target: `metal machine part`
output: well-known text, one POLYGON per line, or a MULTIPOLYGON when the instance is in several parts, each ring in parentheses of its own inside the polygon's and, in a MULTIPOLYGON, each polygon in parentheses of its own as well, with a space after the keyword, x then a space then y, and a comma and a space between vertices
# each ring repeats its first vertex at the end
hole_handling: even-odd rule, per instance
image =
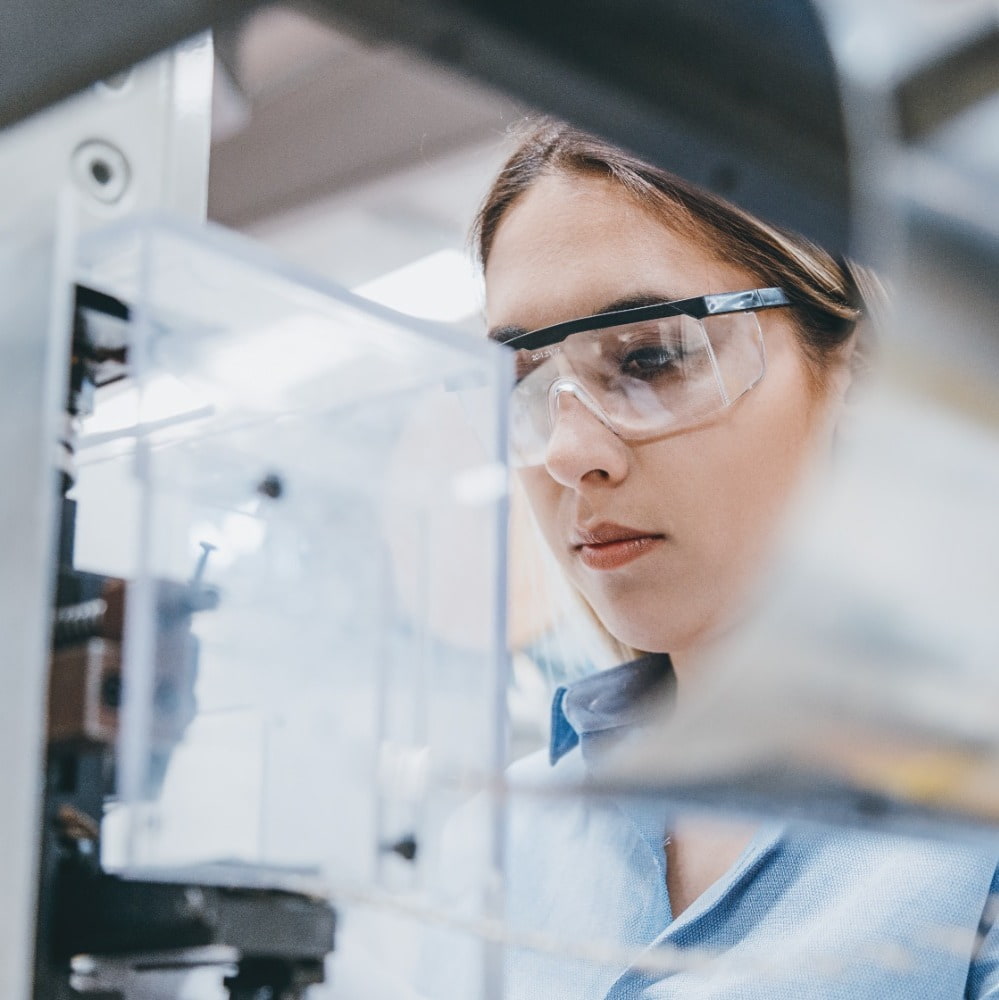
MULTIPOLYGON (((292 892, 120 878, 101 870, 100 826, 105 800, 115 792, 115 753, 122 685, 120 647, 125 588, 122 581, 104 581, 105 597, 65 607, 56 612, 55 647, 49 685, 49 741, 44 810, 34 997, 38 1000, 60 1000, 91 992, 74 969, 86 954, 90 980, 113 969, 128 970, 139 984, 164 969, 191 969, 202 965, 235 970, 225 982, 233 998, 266 995, 294 1000, 308 985, 323 981, 323 960, 333 946, 335 914, 327 902, 292 892)), ((155 797, 172 749, 182 738, 193 713, 194 649, 188 622, 197 605, 212 605, 195 588, 163 586, 161 604, 174 624, 161 638, 158 658, 154 751, 148 795, 155 797)), ((91 574, 77 574, 81 589, 92 589, 98 579, 91 574)), ((64 566, 61 576, 68 581, 76 575, 64 566)), ((132 993, 101 993, 123 999, 132 993)))
POLYGON ((112 742, 114 734, 113 714, 120 700, 121 670, 119 643, 100 638, 90 638, 83 643, 54 651, 49 683, 49 739, 59 741, 79 739, 104 743, 112 742))
MULTIPOLYGON (((62 475, 64 493, 75 480, 75 452, 79 421, 93 412, 95 391, 99 388, 124 378, 127 373, 127 323, 130 317, 128 307, 111 296, 77 285, 74 290, 74 305, 70 368, 63 433, 59 437, 57 463, 62 475)), ((68 524, 64 518, 63 531, 72 531, 71 517, 68 524)))
MULTIPOLYGON (((98 226, 136 210, 159 206, 203 218, 206 203, 211 44, 203 36, 49 111, 0 131, 0 179, 9 195, 0 214, 0 295, 3 336, 0 345, 0 402, 3 456, 11 475, 0 497, 0 547, 6 555, 0 572, 1 620, 12 670, 0 707, 0 744, 5 762, 0 791, 6 806, 0 824, 0 839, 19 863, 7 866, 0 882, 0 995, 19 998, 28 996, 41 787, 44 705, 53 598, 60 493, 73 474, 71 456, 64 444, 55 465, 63 472, 62 483, 53 473, 53 442, 71 442, 73 418, 65 408, 73 325, 72 250, 76 232, 98 226), (128 168, 116 157, 96 155, 111 148, 120 153, 128 168), (108 185, 117 189, 112 200, 101 194, 108 185)), ((6 66, 38 64, 38 52, 56 53, 58 48, 21 33, 13 23, 69 26, 63 12, 38 20, 39 10, 6 8, 1 16, 0 39, 6 66)), ((76 40, 85 46, 97 35, 112 45, 115 33, 86 15, 86 31, 75 25, 76 40)), ((20 119, 29 109, 19 94, 4 91, 3 113, 20 119)), ((40 107, 57 95, 43 85, 31 107, 40 107)))
MULTIPOLYGON (((333 946, 335 915, 328 903, 292 892, 125 879, 101 870, 101 824, 106 802, 117 794, 116 758, 123 690, 122 645, 126 624, 127 581, 78 570, 74 563, 75 501, 64 498, 48 690, 47 762, 42 819, 34 994, 36 1000, 61 1000, 87 993, 86 978, 73 974, 80 955, 87 955, 92 977, 111 968, 129 970, 138 982, 162 969, 207 966, 236 970, 226 981, 231 996, 297 998, 309 984, 323 981, 323 960, 333 946)), ((203 583, 207 547, 189 582, 159 581, 156 590, 157 620, 151 750, 144 795, 156 798, 172 753, 194 716, 198 647, 191 633, 192 615, 215 608, 219 594, 203 583)), ((66 405, 71 420, 89 409, 82 404, 96 386, 127 376, 128 306, 110 296, 76 287, 72 355, 66 405)), ((100 995, 127 998, 128 992, 102 990, 100 995)), ((64 491, 72 486, 73 476, 63 475, 64 491)))
MULTIPOLYGON (((0 276, 3 286, 4 427, 11 436, 3 452, 17 470, 17 486, 3 492, 5 573, 0 574, 9 657, 19 666, 2 702, 5 755, 3 842, 19 859, 5 877, 0 908, 0 994, 26 998, 34 952, 34 997, 76 997, 74 957, 88 949, 92 965, 154 966, 166 947, 197 947, 184 962, 235 965, 252 956, 246 974, 236 975, 234 989, 276 960, 273 995, 295 996, 298 985, 321 977, 322 959, 332 946, 333 912, 326 903, 287 894, 220 890, 188 884, 146 886, 124 882, 100 870, 100 823, 105 800, 115 789, 115 743, 122 686, 121 655, 126 584, 74 567, 75 501, 62 497, 75 478, 74 451, 78 419, 92 409, 95 389, 126 374, 128 306, 87 289, 73 289, 72 247, 77 233, 154 206, 203 218, 206 194, 212 44, 204 37, 96 86, 66 104, 0 132, 0 177, 13 197, 0 226, 0 276), (276 932, 261 954, 264 910, 286 922, 288 937, 276 932), (40 734, 48 675, 49 735, 40 734), (46 765, 24 750, 48 742, 46 765), (121 956, 125 949, 147 948, 146 957, 121 956), (55 463, 44 441, 59 442, 55 463), (204 899, 204 911, 195 914, 190 901, 204 899), (39 775, 44 773, 43 802, 39 810, 39 775), (51 671, 44 666, 51 642, 51 671)), ((156 748, 148 776, 148 794, 155 795, 166 762, 192 715, 196 651, 189 628, 191 614, 213 606, 214 594, 194 581, 159 584, 158 604, 170 624, 158 641, 156 748)), ((5 115, 18 116, 56 95, 44 87, 35 106, 5 94, 5 115)), ((6 10, 2 46, 28 42, 10 22, 19 12, 6 10)), ((68 24, 65 10, 52 23, 68 24)), ((95 37, 84 29, 77 40, 95 37)))

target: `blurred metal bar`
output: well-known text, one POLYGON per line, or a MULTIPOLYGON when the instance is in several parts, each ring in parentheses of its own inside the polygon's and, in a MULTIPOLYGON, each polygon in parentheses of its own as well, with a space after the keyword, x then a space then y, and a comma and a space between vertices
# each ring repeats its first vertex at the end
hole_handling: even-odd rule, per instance
MULTIPOLYGON (((416 9, 405 0, 312 0, 309 10, 369 37, 398 44, 610 138, 776 222, 797 229, 835 249, 845 248, 848 230, 848 179, 835 69, 811 0, 782 0, 763 6, 753 0, 718 0, 708 5, 689 0, 544 0, 435 0, 416 9)), ((0 126, 8 124, 191 33, 253 8, 257 0, 160 0, 155 4, 106 3, 99 8, 82 0, 7 3, 0 19, 0 126)))
POLYGON ((132 211, 160 207, 203 218, 206 194, 212 48, 205 37, 134 69, 118 87, 102 87, 0 132, 0 184, 7 198, 0 205, 0 449, 5 477, 0 496, 0 633, 4 638, 5 681, 0 706, 0 802, 0 841, 10 860, 0 875, 0 997, 22 1000, 29 995, 33 952, 48 650, 51 631, 57 506, 57 442, 65 433, 65 398, 72 324, 71 295, 76 232, 103 224, 132 211), (93 165, 102 163, 107 173, 93 172, 93 165))
POLYGON ((68 359, 70 316, 67 234, 58 235, 58 207, 54 198, 43 204, 29 203, 19 213, 6 212, 0 232, 0 429, 0 451, 4 465, 4 484, 0 494, 0 628, 3 639, 4 686, 0 706, 0 799, 3 803, 1 843, 9 863, 0 866, 0 996, 17 1000, 28 996, 33 949, 36 866, 44 740, 43 728, 56 518, 57 475, 54 458, 68 359))
MULTIPOLYGON (((301 7, 375 41, 397 44, 601 134, 775 222, 802 232, 836 252, 851 248, 851 220, 855 202, 849 145, 841 111, 840 72, 813 0, 779 0, 764 6, 752 0, 617 0, 432 0, 415 9, 405 0, 302 0, 301 7)), ((154 4, 107 3, 98 9, 82 0, 7 3, 0 17, 0 126, 9 124, 92 81, 115 72, 187 34, 254 9, 259 0, 161 0, 154 4)), ((925 136, 960 109, 996 88, 999 29, 987 28, 899 78, 893 98, 903 139, 925 136)))
POLYGON ((999 145, 995 140, 999 126, 999 22, 994 4, 987 0, 942 5, 931 0, 887 0, 875 6, 859 0, 821 0, 838 69, 849 141, 853 198, 853 255, 873 265, 892 287, 893 315, 888 346, 897 352, 895 371, 931 394, 981 420, 996 421, 995 385, 999 374, 999 339, 994 318, 999 307, 999 286, 994 279, 999 263, 999 145))
POLYGON ((903 81, 898 89, 899 118, 902 137, 909 142, 918 140, 980 100, 999 90, 999 25, 993 25, 982 33, 943 53, 903 81))
POLYGON ((0 7, 0 129, 25 117, 97 81, 121 71, 175 43, 258 5, 256 0, 153 0, 135 3, 128 0, 107 0, 97 3, 80 0, 6 0, 0 7))
POLYGON ((688 0, 545 0, 442 0, 421 6, 418 17, 406 0, 312 0, 309 8, 350 30, 414 49, 436 61, 477 78, 521 100, 593 130, 775 222, 801 231, 833 249, 846 249, 849 226, 849 190, 846 149, 835 68, 821 24, 809 0, 783 0, 763 6, 753 0, 716 0, 708 5, 688 0))

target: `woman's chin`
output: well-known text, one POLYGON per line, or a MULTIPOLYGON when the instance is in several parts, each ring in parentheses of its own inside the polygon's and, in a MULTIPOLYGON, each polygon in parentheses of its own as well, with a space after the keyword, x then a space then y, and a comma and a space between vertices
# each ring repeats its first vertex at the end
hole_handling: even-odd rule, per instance
POLYGON ((648 653, 669 653, 675 658, 695 655, 707 648, 729 629, 716 613, 699 613, 696 608, 685 609, 681 614, 669 614, 669 603, 660 603, 647 614, 637 614, 638 609, 633 605, 629 607, 596 605, 594 609, 603 626, 618 642, 637 651, 648 653))
POLYGON ((665 624, 662 620, 655 622, 636 622, 631 616, 625 620, 611 616, 601 617, 604 626, 611 635, 624 645, 645 653, 675 653, 689 648, 709 632, 695 627, 687 629, 665 624))

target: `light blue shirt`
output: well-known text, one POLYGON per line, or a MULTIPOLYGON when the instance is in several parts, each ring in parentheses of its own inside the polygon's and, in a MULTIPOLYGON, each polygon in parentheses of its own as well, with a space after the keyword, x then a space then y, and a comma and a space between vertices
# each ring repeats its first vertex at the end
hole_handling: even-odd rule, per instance
POLYGON ((666 882, 666 857, 661 843, 669 821, 661 806, 617 800, 572 798, 559 790, 585 778, 587 750, 636 718, 635 700, 621 695, 624 688, 644 693, 652 682, 625 666, 598 681, 591 677, 558 693, 554 704, 550 764, 539 754, 514 765, 510 779, 534 791, 510 800, 506 927, 520 945, 507 951, 505 997, 514 1000, 938 1000, 999 998, 999 932, 993 924, 992 893, 996 893, 996 853, 976 845, 862 832, 768 824, 760 827, 734 866, 678 916, 673 915, 666 882))

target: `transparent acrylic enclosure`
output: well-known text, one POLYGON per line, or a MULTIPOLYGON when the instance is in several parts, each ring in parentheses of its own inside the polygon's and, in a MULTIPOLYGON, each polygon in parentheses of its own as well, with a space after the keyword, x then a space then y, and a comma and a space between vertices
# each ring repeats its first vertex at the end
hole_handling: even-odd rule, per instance
MULTIPOLYGON (((105 863, 127 874, 271 886, 330 892, 338 902, 402 892, 417 906, 436 906, 441 837, 454 810, 494 783, 503 762, 505 563, 505 413, 509 371, 497 345, 420 324, 288 270, 231 233, 161 221, 100 233, 83 245, 82 280, 125 301, 133 311, 136 422, 116 442, 138 483, 123 520, 134 517, 134 555, 126 609, 125 682, 118 802, 105 821, 105 863)), ((492 807, 470 810, 479 867, 473 916, 498 884, 492 807)), ((81 506, 119 503, 111 488, 81 500, 81 506)), ((103 475, 83 459, 82 483, 103 475)))

